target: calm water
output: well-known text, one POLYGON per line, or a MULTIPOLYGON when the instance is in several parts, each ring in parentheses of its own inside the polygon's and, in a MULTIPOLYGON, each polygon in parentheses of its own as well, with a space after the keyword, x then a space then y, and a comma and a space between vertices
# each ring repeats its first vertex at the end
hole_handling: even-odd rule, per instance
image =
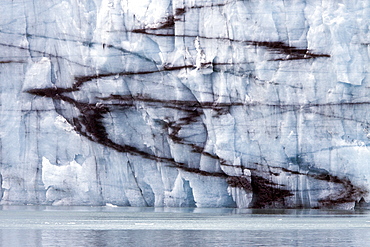
POLYGON ((90 246, 94 247, 107 246, 220 246, 347 246, 368 246, 370 242, 370 211, 330 211, 308 210, 268 210, 206 209, 154 208, 98 207, 31 207, 3 206, 0 211, 0 246, 90 246))

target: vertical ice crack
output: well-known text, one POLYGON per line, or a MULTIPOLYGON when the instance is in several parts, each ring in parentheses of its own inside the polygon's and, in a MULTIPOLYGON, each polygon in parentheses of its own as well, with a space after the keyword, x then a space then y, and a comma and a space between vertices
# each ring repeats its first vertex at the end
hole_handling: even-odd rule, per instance
POLYGON ((150 206, 149 205, 148 202, 147 202, 143 192, 137 180, 137 178, 135 174, 134 170, 130 162, 131 161, 127 161, 127 166, 130 170, 133 178, 137 187, 144 202, 146 207, 150 206))

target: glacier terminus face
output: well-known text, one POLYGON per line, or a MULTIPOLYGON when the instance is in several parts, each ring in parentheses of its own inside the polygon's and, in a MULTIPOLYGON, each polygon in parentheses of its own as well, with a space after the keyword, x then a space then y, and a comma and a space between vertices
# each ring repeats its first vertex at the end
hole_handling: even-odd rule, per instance
POLYGON ((5 0, 1 1, 0 30, 0 144, 1 204, 100 205, 176 207, 303 208, 333 208, 348 209, 370 201, 370 79, 369 75, 370 17, 370 0, 293 0, 180 0, 5 0))

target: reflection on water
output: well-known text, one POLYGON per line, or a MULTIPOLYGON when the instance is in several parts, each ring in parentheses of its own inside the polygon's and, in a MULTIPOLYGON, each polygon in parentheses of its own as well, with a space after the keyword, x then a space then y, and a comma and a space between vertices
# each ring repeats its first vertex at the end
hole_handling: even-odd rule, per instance
POLYGON ((154 246, 366 246, 370 241, 370 215, 368 211, 331 211, 309 210, 254 210, 244 209, 154 208, 88 207, 4 207, 0 212, 0 246, 154 246))
POLYGON ((98 246, 202 246, 347 246, 367 246, 369 239, 369 234, 364 230, 328 230, 324 232, 320 232, 313 230, 299 230, 251 231, 218 231, 206 230, 202 231, 190 230, 74 230, 30 230, 2 230, 1 238, 2 246, 98 246))

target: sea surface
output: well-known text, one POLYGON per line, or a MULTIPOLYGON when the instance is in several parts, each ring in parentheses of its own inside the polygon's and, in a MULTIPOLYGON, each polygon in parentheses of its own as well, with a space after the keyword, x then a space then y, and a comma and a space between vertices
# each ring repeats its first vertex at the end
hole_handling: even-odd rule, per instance
POLYGON ((29 246, 87 246, 91 247, 112 246, 202 246, 337 246, 369 246, 370 240, 370 211, 300 210, 274 210, 186 208, 145 208, 123 207, 64 207, 42 206, 2 206, 0 212, 0 246, 22 247, 29 246))

